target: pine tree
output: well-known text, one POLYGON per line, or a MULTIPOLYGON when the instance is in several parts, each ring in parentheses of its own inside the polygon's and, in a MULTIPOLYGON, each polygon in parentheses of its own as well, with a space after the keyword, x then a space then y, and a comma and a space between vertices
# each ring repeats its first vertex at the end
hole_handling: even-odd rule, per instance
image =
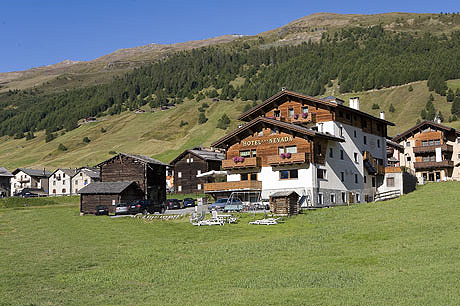
POLYGON ((453 93, 452 89, 449 88, 447 93, 446 100, 447 98, 447 102, 453 102, 455 96, 454 95, 454 91, 453 93))
POLYGON ((389 112, 393 113, 394 111, 395 113, 395 109, 392 103, 391 105, 390 103, 389 112))
POLYGON ((64 146, 61 142, 58 146, 58 150, 61 151, 67 151, 68 150, 66 146, 64 146))
POLYGON ((199 124, 203 124, 207 122, 209 120, 206 117, 204 112, 200 112, 199 115, 198 122, 199 124))
POLYGON ((223 114, 221 118, 218 120, 217 127, 218 128, 225 130, 229 126, 230 122, 230 121, 229 117, 225 114, 223 114))

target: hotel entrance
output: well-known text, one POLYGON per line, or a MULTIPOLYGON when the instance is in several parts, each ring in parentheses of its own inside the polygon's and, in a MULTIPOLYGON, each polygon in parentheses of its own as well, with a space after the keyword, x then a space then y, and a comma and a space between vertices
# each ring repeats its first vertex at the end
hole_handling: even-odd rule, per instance
POLYGON ((440 182, 441 180, 441 172, 439 171, 435 171, 437 172, 425 172, 422 174, 424 181, 435 182, 440 182))

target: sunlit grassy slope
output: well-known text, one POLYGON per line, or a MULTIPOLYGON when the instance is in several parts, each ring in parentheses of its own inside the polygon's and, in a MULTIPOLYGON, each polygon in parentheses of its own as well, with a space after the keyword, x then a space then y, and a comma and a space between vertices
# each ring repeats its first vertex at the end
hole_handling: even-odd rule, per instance
MULTIPOLYGON (((38 132, 35 139, 27 141, 23 139, 17 140, 10 137, 0 137, 0 165, 9 169, 28 166, 53 168, 60 167, 75 167, 95 164, 111 156, 110 151, 144 154, 155 157, 165 162, 169 162, 185 149, 201 145, 206 146, 237 127, 238 123, 236 119, 249 102, 233 101, 212 102, 209 98, 200 102, 188 101, 176 107, 166 111, 157 110, 153 113, 136 114, 132 112, 126 112, 119 115, 100 118, 99 122, 84 124, 72 131, 60 136, 49 143, 44 143, 45 136, 43 132, 38 132), (211 106, 205 111, 209 121, 202 125, 197 123, 198 115, 198 108, 204 101, 211 106), (227 114, 232 120, 230 127, 226 131, 216 128, 217 121, 223 114, 227 114), (68 151, 61 151, 57 149, 60 142, 67 147, 68 151), (82 141, 85 136, 90 138, 91 142, 86 144, 82 141), (180 121, 188 122, 186 126, 180 127, 180 121), (106 129, 105 133, 101 133, 101 128, 106 129)), ((381 109, 385 111, 387 120, 394 122, 397 126, 389 128, 389 135, 395 135, 413 126, 420 116, 420 112, 424 107, 430 94, 425 81, 411 84, 413 91, 408 91, 409 85, 373 91, 341 95, 337 95, 331 87, 327 90, 326 95, 334 94, 342 98, 348 103, 348 98, 352 96, 360 96, 361 110, 378 116, 381 109), (389 112, 390 103, 396 108, 394 113, 389 112), (379 105, 379 109, 371 109, 374 103, 379 105)), ((444 124, 460 128, 460 121, 448 123, 447 119, 450 115, 451 103, 446 103, 446 98, 433 93, 435 108, 443 113, 445 120, 444 124)), ((460 88, 460 80, 452 80, 447 83, 453 89, 460 88)))
POLYGON ((0 305, 458 305, 460 300, 459 230, 460 208, 460 182, 429 184, 410 194, 391 201, 309 211, 276 226, 257 226, 249 225, 253 215, 241 216, 238 224, 212 227, 193 227, 186 218, 173 221, 146 221, 130 218, 110 219, 106 217, 79 216, 78 205, 14 209, 0 209, 0 242, 2 259, 0 263, 0 305))

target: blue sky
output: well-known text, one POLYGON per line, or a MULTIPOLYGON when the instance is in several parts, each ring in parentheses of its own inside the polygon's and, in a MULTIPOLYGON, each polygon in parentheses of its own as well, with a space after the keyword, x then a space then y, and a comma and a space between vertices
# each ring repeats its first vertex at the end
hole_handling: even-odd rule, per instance
POLYGON ((43 65, 49 65, 66 59, 79 60, 90 60, 119 49, 154 43, 173 43, 206 38, 233 33, 252 35, 281 26, 301 17, 318 12, 350 13, 371 14, 389 12, 445 12, 460 11, 460 4, 456 1, 392 1, 287 1, 258 0, 208 1, 155 1, 133 0, 120 1, 94 0, 59 0, 0 0, 0 72, 22 70, 43 65))

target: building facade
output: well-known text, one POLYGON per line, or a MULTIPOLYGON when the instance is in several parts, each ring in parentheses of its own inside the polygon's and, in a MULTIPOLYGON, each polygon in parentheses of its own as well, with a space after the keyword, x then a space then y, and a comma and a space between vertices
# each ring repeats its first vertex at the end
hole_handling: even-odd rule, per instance
POLYGON ((93 168, 85 167, 77 170, 75 175, 71 178, 72 192, 74 194, 78 194, 79 190, 93 182, 99 182, 100 180, 100 170, 97 168, 93 168))
POLYGON ((217 150, 194 148, 196 149, 186 150, 169 163, 174 167, 173 176, 174 174, 174 193, 198 193, 203 192, 205 183, 209 183, 215 181, 210 177, 198 177, 196 176, 213 170, 220 171, 222 165, 222 161, 225 157, 225 154, 217 150))
POLYGON ((403 150, 399 154, 399 163, 401 167, 407 168, 414 172, 419 182, 435 182, 451 180, 460 180, 460 132, 453 128, 442 125, 440 123, 428 121, 423 121, 410 129, 393 138, 392 140, 402 146, 403 150))
POLYGON ((11 195, 11 178, 14 176, 9 171, 2 167, 0 167, 0 198, 2 197, 6 197, 11 195))
POLYGON ((383 118, 374 117, 359 110, 359 100, 355 98, 350 99, 350 107, 344 106, 342 100, 330 97, 326 99, 318 99, 286 90, 282 91, 241 115, 239 119, 247 123, 211 145, 226 150, 226 158, 222 163, 222 168, 228 171, 227 182, 205 184, 205 191, 216 196, 235 191, 260 191, 263 199, 267 199, 277 192, 291 190, 306 198, 306 205, 318 207, 360 202, 372 200, 380 187, 384 185, 385 168, 387 164, 387 152, 386 147, 387 125, 394 125, 383 118))
POLYGON ((41 170, 35 169, 22 168, 18 168, 12 172, 13 176, 11 179, 11 194, 12 196, 16 195, 25 189, 29 190, 40 195, 48 195, 48 179, 51 173, 45 169, 41 170))
POLYGON ((76 194, 72 189, 72 180, 75 175, 77 171, 76 169, 67 169, 59 168, 52 173, 49 178, 49 183, 48 181, 49 186, 48 188, 50 196, 68 196, 76 194))

